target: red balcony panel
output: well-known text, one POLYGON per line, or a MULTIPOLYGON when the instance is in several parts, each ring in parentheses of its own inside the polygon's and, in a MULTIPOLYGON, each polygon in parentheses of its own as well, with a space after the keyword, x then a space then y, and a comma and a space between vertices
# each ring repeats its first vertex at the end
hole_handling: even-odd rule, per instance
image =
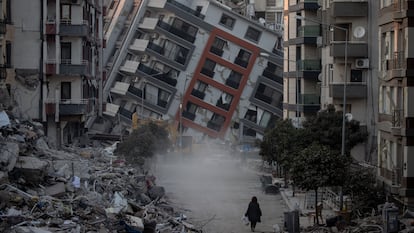
POLYGON ((56 27, 55 23, 47 23, 46 26, 46 34, 49 35, 55 35, 56 33, 56 27))
POLYGON ((56 74, 56 64, 46 64, 46 73, 47 75, 51 75, 56 74))
POLYGON ((45 106, 46 115, 54 115, 56 111, 56 104, 54 103, 46 103, 45 106))

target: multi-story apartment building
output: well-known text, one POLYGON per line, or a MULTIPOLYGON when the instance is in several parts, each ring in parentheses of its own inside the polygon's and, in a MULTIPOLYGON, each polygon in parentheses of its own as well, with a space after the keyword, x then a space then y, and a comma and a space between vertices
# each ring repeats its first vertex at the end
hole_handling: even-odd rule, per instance
POLYGON ((10 80, 12 76, 11 61, 11 46, 14 39, 14 28, 11 23, 11 5, 10 0, 0 2, 0 110, 10 107, 12 104, 10 101, 10 80))
POLYGON ((99 129, 118 133, 130 128, 133 114, 137 113, 140 117, 151 117, 165 120, 179 128, 181 124, 183 134, 193 136, 193 140, 200 140, 207 137, 233 140, 260 138, 273 118, 282 117, 283 82, 282 75, 282 52, 278 43, 281 34, 266 28, 262 25, 234 12, 226 6, 214 1, 158 0, 144 0, 127 7, 124 1, 116 1, 115 5, 109 6, 108 33, 114 21, 123 26, 118 37, 112 37, 110 33, 105 35, 107 47, 105 51, 107 62, 107 76, 103 98, 107 101, 103 115, 111 121, 100 121, 99 129), (132 15, 120 13, 137 11, 132 15), (124 24, 121 15, 127 18, 124 24))
POLYGON ((379 47, 378 47, 380 63, 379 70, 379 107, 378 130, 378 176, 388 191, 398 200, 406 205, 412 205, 414 202, 414 164, 411 158, 414 153, 414 135, 413 131, 414 113, 414 93, 413 74, 411 73, 414 54, 410 41, 413 25, 409 25, 413 17, 409 14, 414 8, 412 1, 403 0, 385 1, 380 1, 379 20, 378 18, 379 30, 379 47))
POLYGON ((288 118, 305 117, 309 114, 314 114, 320 109, 325 109, 329 104, 333 104, 337 110, 346 112, 346 116, 359 121, 369 134, 367 143, 359 145, 352 151, 353 156, 360 160, 375 161, 376 141, 376 126, 378 98, 377 66, 378 62, 377 48, 378 44, 376 38, 378 29, 376 21, 378 9, 378 1, 362 1, 340 0, 328 1, 306 0, 297 1, 287 0, 285 7, 285 61, 285 101, 284 116, 288 118), (344 109, 344 84, 346 88, 345 98, 346 105, 344 109), (347 53, 344 52, 347 46, 347 53))
POLYGON ((11 85, 12 98, 19 107, 19 113, 21 117, 43 122, 50 140, 58 146, 62 143, 71 142, 74 137, 82 135, 87 118, 94 112, 98 90, 98 78, 100 74, 99 57, 102 45, 101 40, 102 17, 101 0, 86 1, 80 0, 46 0, 34 1, 12 0, 11 4, 12 20, 15 29, 14 33, 15 39, 12 48, 12 65, 15 69, 15 81, 11 85))
POLYGON ((317 0, 304 0, 298 1, 294 0, 285 0, 284 5, 284 64, 284 97, 283 112, 284 118, 294 119, 292 120, 298 127, 303 119, 307 116, 314 114, 321 109, 320 102, 320 95, 319 76, 321 72, 321 50, 318 46, 318 40, 321 36, 321 25, 310 22, 303 22, 295 16, 305 17, 309 19, 317 19, 317 13, 320 7, 317 0))

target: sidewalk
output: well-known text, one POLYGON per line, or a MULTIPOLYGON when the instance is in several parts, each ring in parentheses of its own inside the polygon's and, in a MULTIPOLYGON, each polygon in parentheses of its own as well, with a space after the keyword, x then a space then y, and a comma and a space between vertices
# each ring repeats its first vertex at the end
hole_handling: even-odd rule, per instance
MULTIPOLYGON (((306 193, 302 192, 295 192, 295 194, 293 197, 293 192, 291 188, 280 189, 280 193, 288 207, 289 211, 297 210, 298 208, 300 214, 299 217, 299 221, 300 227, 304 228, 315 225, 314 221, 316 221, 315 217, 315 213, 314 204, 307 202, 306 197, 306 193), (312 208, 306 208, 308 204, 308 207, 312 206, 312 208)), ((330 207, 323 203, 322 214, 322 221, 319 217, 319 224, 325 224, 327 218, 330 218, 336 216, 336 211, 330 208, 330 207)))

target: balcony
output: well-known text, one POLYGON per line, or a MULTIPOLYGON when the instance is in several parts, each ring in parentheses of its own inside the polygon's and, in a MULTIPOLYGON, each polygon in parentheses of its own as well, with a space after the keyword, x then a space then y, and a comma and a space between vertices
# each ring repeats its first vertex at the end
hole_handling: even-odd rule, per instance
POLYGON ((404 110, 402 109, 394 109, 392 112, 392 127, 401 128, 403 126, 404 116, 404 110))
POLYGON ((214 71, 206 68, 202 68, 201 71, 201 73, 209 77, 213 78, 215 73, 214 71))
MULTIPOLYGON (((368 44, 365 42, 354 42, 356 41, 349 42, 348 40, 348 55, 347 53, 348 58, 351 57, 368 57, 368 44)), ((331 44, 330 51, 330 55, 334 57, 344 57, 345 55, 345 41, 332 41, 331 44)))
POLYGON ((221 124, 215 121, 211 120, 209 122, 208 120, 207 127, 208 128, 209 128, 215 131, 219 132, 221 129, 221 124))
POLYGON ((299 71, 320 71, 321 69, 321 61, 319 60, 301 60, 297 61, 297 67, 299 71))
POLYGON ((406 0, 394 0, 394 5, 393 18, 397 20, 399 20, 407 17, 409 14, 410 13, 408 8, 408 4, 406 0))
POLYGON ((57 32, 56 28, 56 24, 55 21, 48 21, 46 24, 46 34, 49 35, 55 35, 57 32))
POLYGON ((290 12, 294 12, 304 10, 315 11, 319 9, 320 8, 318 0, 301 0, 295 5, 293 5, 289 6, 289 10, 290 12))
POLYGON ((297 37, 317 37, 321 35, 320 26, 318 25, 304 25, 299 27, 297 33, 297 37))
POLYGON ((141 64, 139 64, 137 68, 137 70, 138 70, 148 75, 152 75, 159 74, 160 72, 160 71, 153 69, 145 65, 141 64))
POLYGON ((119 110, 119 112, 120 116, 121 116, 127 119, 127 121, 132 121, 132 118, 133 112, 126 109, 122 107, 119 110))
POLYGON ((213 46, 211 47, 210 48, 210 52, 216 55, 221 57, 223 53, 223 50, 219 48, 213 46))
POLYGON ((184 65, 186 61, 186 57, 179 56, 175 56, 177 57, 173 60, 180 64, 184 65))
POLYGON ((205 95, 205 93, 196 89, 193 89, 191 93, 191 95, 192 95, 202 100, 204 99, 205 95))
POLYGON ((156 44, 152 42, 149 42, 149 43, 147 48, 152 50, 161 55, 164 55, 164 49, 163 47, 156 44))
POLYGON ((204 19, 206 17, 198 11, 195 10, 185 5, 174 0, 167 0, 167 2, 177 7, 177 8, 182 10, 190 14, 200 18, 200 19, 204 19))
POLYGON ((320 95, 318 94, 300 94, 298 102, 301 106, 302 111, 305 112, 316 112, 320 110, 320 95))
POLYGON ((84 76, 90 76, 90 70, 89 61, 85 60, 82 61, 81 64, 74 64, 73 61, 69 60, 62 60, 60 66, 60 70, 59 74, 73 76, 83 75, 84 76))
MULTIPOLYGON (((61 99, 59 103, 59 116, 83 115, 87 113, 88 113, 93 103, 93 99, 77 99, 79 100, 73 99, 61 99)), ((54 115, 56 112, 56 101, 52 100, 47 100, 45 104, 45 110, 47 115, 54 115)))
POLYGON ((162 21, 158 21, 158 23, 157 25, 161 28, 183 39, 191 43, 194 43, 196 37, 189 34, 185 31, 184 31, 179 28, 174 27, 171 25, 162 21))
POLYGON ((398 69, 405 69, 406 66, 405 63, 406 62, 405 57, 404 51, 400 51, 398 52, 394 52, 394 55, 392 60, 389 60, 389 67, 387 68, 395 70, 398 69))
POLYGON ((236 57, 235 61, 233 62, 236 64, 242 67, 246 68, 248 65, 248 61, 243 60, 242 58, 236 57))
POLYGON ((331 2, 331 15, 334 17, 358 17, 367 16, 368 14, 368 2, 366 1, 342 1, 336 0, 331 2))
POLYGON ((130 85, 128 89, 128 93, 129 93, 134 96, 137 97, 142 98, 142 92, 143 94, 142 90, 137 88, 132 85, 130 85))
POLYGON ((69 20, 61 19, 59 34, 62 36, 67 36, 82 37, 86 37, 89 35, 89 31, 88 22, 85 20, 83 20, 82 24, 72 24, 71 20, 69 20))
POLYGON ((262 76, 263 76, 271 80, 283 85, 283 77, 279 76, 274 73, 276 71, 271 70, 266 68, 263 72, 262 76))
MULTIPOLYGON (((367 97, 366 83, 362 82, 348 82, 347 85, 346 93, 346 97, 350 99, 352 98, 356 99, 365 98, 367 97)), ((343 98, 343 92, 344 84, 342 83, 333 83, 335 84, 330 84, 330 96, 333 98, 343 98)))
POLYGON ((272 104, 272 97, 266 96, 265 94, 258 92, 256 92, 255 97, 255 98, 260 100, 268 104, 272 104))
POLYGON ((192 121, 194 121, 195 117, 196 117, 195 113, 192 113, 188 111, 183 111, 182 113, 182 117, 183 117, 192 121))
POLYGON ((235 81, 230 79, 227 79, 225 83, 226 85, 232 87, 232 88, 237 89, 239 88, 240 82, 235 81))

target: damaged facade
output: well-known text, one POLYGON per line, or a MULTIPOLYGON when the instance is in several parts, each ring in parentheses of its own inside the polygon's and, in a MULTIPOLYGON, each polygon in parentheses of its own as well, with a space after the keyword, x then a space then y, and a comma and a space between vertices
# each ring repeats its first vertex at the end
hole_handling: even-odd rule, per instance
POLYGON ((104 106, 103 117, 95 122, 92 131, 121 134, 130 129, 134 113, 143 118, 149 117, 168 121, 177 130, 182 129, 182 135, 190 135, 197 141, 207 138, 218 138, 238 142, 249 139, 261 138, 271 119, 282 117, 283 88, 282 69, 282 50, 278 40, 282 35, 232 11, 225 6, 215 1, 190 1, 166 0, 160 1, 117 1, 108 6, 104 31, 106 46, 103 60, 107 71, 103 94, 104 106))
POLYGON ((1 1, 10 3, 11 20, 14 26, 14 40, 10 50, 11 64, 13 72, 7 82, 10 86, 11 100, 18 116, 23 119, 32 120, 43 122, 46 127, 46 132, 52 142, 58 146, 62 143, 71 143, 73 138, 82 135, 87 125, 87 119, 96 112, 98 93, 98 84, 101 71, 99 60, 102 46, 102 0, 84 1, 54 0, 28 1, 15 0, 13 1, 1 1))

